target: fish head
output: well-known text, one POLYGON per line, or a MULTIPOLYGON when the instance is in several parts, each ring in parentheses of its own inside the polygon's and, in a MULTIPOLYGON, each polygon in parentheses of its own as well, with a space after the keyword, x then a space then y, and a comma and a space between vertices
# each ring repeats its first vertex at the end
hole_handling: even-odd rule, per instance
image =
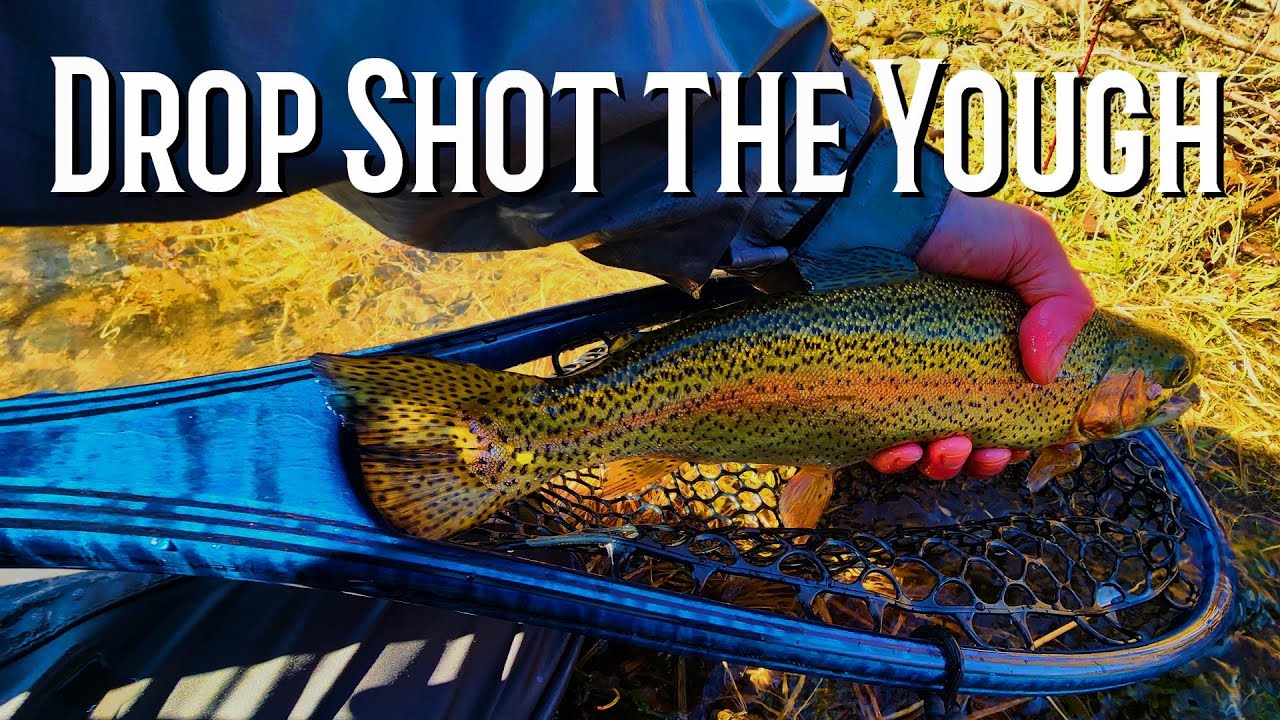
POLYGON ((1199 399, 1199 389, 1194 382, 1199 370, 1200 361, 1194 350, 1181 339, 1121 317, 1114 317, 1114 329, 1109 366, 1086 403, 1080 418, 1079 429, 1086 438, 1094 439, 1118 437, 1171 421, 1189 410, 1199 399))

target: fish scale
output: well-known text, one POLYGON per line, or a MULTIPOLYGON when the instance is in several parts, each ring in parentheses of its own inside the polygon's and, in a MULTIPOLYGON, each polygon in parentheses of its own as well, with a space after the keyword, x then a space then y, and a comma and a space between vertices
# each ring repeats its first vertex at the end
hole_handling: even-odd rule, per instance
POLYGON ((1016 330, 1024 310, 1013 296, 979 285, 932 278, 920 281, 748 301, 642 337, 585 374, 550 380, 534 391, 536 404, 575 424, 569 432, 533 415, 514 420, 550 436, 567 438, 595 449, 597 461, 634 448, 704 461, 839 467, 863 460, 874 450, 907 441, 935 439, 965 432, 978 444, 1034 450, 1067 433, 1090 388, 1105 370, 1107 318, 1099 316, 1084 329, 1053 386, 1038 386, 1025 377, 1017 360, 1016 330), (939 319, 937 309, 944 296, 953 312, 939 319), (982 319, 957 329, 954 317, 982 319))
POLYGON ((1018 328, 1026 309, 1012 291, 988 285, 915 272, 834 290, 762 296, 699 314, 639 336, 591 368, 563 377, 540 379, 422 357, 316 357, 312 362, 333 406, 358 439, 363 474, 372 502, 396 529, 435 539, 466 529, 569 470, 612 465, 624 475, 646 465, 627 461, 644 458, 711 464, 728 462, 832 471, 864 460, 878 449, 966 434, 978 446, 1032 450, 1048 448, 1032 473, 1041 477, 1070 469, 1079 442, 1123 433, 1177 414, 1187 405, 1173 393, 1189 384, 1196 362, 1186 344, 1105 311, 1094 312, 1071 348, 1055 381, 1044 387, 1026 377, 1019 358, 1018 328))

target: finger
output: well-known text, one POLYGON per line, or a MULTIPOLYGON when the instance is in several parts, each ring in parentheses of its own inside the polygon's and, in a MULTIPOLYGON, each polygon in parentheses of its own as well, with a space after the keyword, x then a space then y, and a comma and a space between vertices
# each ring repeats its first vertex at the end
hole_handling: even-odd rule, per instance
POLYGON ((967 437, 959 436, 937 441, 929 445, 926 450, 924 459, 920 467, 921 472, 926 476, 935 480, 947 480, 959 474, 972 451, 972 443, 967 437))
POLYGON ((973 451, 965 465, 965 473, 971 477, 984 478, 994 477, 1004 471, 1012 457, 1012 451, 1002 448, 984 448, 973 451))
POLYGON ((1015 464, 1023 461, 1030 457, 1031 453, 1030 451, 1022 450, 1016 450, 1011 453, 1010 464, 1015 464))
POLYGON ((907 444, 893 447, 877 452, 867 461, 874 469, 883 474, 892 474, 904 471, 919 461, 924 456, 924 450, 920 444, 907 444))

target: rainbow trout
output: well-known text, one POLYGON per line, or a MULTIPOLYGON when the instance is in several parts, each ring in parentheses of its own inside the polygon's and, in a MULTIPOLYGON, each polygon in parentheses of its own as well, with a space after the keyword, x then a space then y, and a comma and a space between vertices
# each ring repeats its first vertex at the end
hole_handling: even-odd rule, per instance
POLYGON ((1194 403, 1197 358, 1183 342, 1108 312, 1098 310, 1082 330, 1054 383, 1042 387, 1026 378, 1018 355, 1017 331, 1026 308, 1010 290, 911 270, 847 278, 840 289, 766 295, 696 315, 637 337, 590 370, 564 377, 545 379, 424 357, 315 355, 312 362, 333 408, 357 437, 362 475, 373 504, 393 527, 411 535, 439 539, 472 527, 568 470, 605 466, 604 495, 616 497, 640 489, 686 462, 729 462, 802 468, 782 489, 782 523, 811 527, 830 495, 830 473, 893 445, 968 435, 976 446, 1042 451, 1027 480, 1033 490, 1079 465, 1081 443, 1115 437, 1176 418, 1194 403))

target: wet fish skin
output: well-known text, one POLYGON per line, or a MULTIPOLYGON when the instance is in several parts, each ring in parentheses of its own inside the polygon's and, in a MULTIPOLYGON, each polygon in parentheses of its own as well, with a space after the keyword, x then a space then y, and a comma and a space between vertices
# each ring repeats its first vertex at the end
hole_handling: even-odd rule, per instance
POLYGON ((1101 310, 1084 327, 1052 385, 1038 386, 1025 376, 1018 353, 1017 332, 1026 307, 1006 288, 917 273, 909 278, 822 292, 763 296, 701 314, 645 334, 584 373, 544 380, 428 358, 317 356, 313 362, 334 408, 358 435, 364 477, 374 504, 397 530, 431 538, 444 537, 479 523, 502 506, 531 493, 560 472, 633 458, 658 458, 709 463, 731 462, 833 469, 852 464, 887 446, 967 434, 976 446, 1036 450, 1126 433, 1165 416, 1195 373, 1195 355, 1181 342, 1101 310))
POLYGON ((876 450, 902 442, 937 439, 965 432, 976 444, 1028 449, 1043 447, 1067 433, 1089 388, 1100 380, 1107 356, 1107 322, 1100 316, 1089 323, 1067 357, 1058 379, 1050 386, 1035 385, 1023 374, 1015 335, 1024 309, 1013 294, 988 286, 927 277, 917 282, 885 284, 824 293, 763 297, 702 315, 644 337, 582 376, 551 380, 534 390, 529 399, 545 412, 522 418, 537 436, 598 448, 600 457, 648 454, 705 461, 840 467, 863 460, 876 450))

